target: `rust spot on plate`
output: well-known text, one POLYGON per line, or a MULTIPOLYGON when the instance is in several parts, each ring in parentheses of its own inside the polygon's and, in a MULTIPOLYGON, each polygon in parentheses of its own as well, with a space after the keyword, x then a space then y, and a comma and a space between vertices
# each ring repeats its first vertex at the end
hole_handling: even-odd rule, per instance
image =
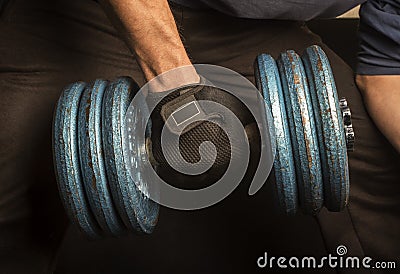
POLYGON ((302 82, 300 80, 300 76, 298 74, 294 74, 293 76, 294 78, 294 82, 297 86, 298 85, 302 82))
POLYGON ((313 168, 312 167, 312 158, 310 146, 310 142, 304 133, 305 142, 306 146, 306 151, 308 162, 309 169, 313 168))

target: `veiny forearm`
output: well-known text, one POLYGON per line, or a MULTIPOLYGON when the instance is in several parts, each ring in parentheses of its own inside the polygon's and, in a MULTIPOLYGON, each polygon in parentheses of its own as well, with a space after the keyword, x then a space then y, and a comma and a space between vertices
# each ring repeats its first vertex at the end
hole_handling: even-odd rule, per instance
MULTIPOLYGON (((100 0, 111 20, 120 32, 130 48, 135 54, 137 60, 147 80, 149 80, 160 74, 180 66, 190 66, 191 62, 186 52, 177 29, 174 19, 168 4, 167 0, 100 0)), ((193 77, 190 74, 182 77, 193 77)))
POLYGON ((371 76, 365 75, 358 75, 356 78, 357 84, 362 93, 367 110, 377 126, 386 137, 393 145, 400 154, 400 75, 375 75, 371 76))

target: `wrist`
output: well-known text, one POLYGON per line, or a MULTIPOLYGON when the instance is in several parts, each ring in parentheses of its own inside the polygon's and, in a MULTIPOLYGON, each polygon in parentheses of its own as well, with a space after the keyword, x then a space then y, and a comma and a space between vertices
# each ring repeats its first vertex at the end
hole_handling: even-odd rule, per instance
MULTIPOLYGON (((178 41, 166 39, 162 42, 158 43, 160 46, 156 48, 152 47, 146 47, 140 44, 135 48, 136 58, 146 80, 149 81, 150 88, 153 92, 157 92, 174 89, 180 86, 189 84, 198 83, 200 79, 186 52, 184 47, 180 39, 178 41)), ((151 42, 146 42, 148 46, 151 42)))
POLYGON ((179 87, 192 84, 196 84, 200 82, 200 77, 197 72, 194 66, 189 62, 188 64, 182 63, 178 65, 174 64, 164 64, 161 70, 156 71, 148 69, 147 75, 144 68, 144 72, 146 79, 149 79, 148 83, 150 92, 161 92, 170 90, 175 89, 179 87))
POLYGON ((184 49, 183 50, 177 49, 172 50, 163 48, 160 48, 152 50, 148 52, 142 52, 139 50, 135 50, 136 55, 136 59, 147 81, 151 80, 157 76, 179 67, 187 66, 191 66, 192 64, 184 49))

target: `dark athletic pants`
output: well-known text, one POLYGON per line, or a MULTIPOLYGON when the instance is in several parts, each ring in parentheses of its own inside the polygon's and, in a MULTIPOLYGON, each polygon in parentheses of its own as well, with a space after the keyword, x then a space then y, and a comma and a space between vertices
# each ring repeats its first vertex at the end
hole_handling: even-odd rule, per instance
MULTIPOLYGON (((221 204, 208 209, 190 213, 180 213, 162 208, 158 230, 151 237, 131 239, 139 258, 133 260, 140 273, 215 273, 230 272, 244 273, 255 269, 255 260, 274 243, 279 243, 281 255, 293 255, 297 242, 306 241, 310 231, 315 234, 322 233, 326 251, 314 249, 314 242, 304 247, 303 252, 311 255, 328 252, 334 254, 336 246, 343 244, 347 246, 350 254, 367 255, 379 260, 394 260, 400 257, 400 157, 378 131, 365 111, 360 95, 354 83, 352 70, 300 22, 237 19, 210 11, 196 11, 174 6, 174 13, 189 53, 195 63, 209 63, 233 69, 253 81, 253 62, 257 54, 266 52, 275 56, 287 49, 294 49, 300 53, 309 45, 320 44, 327 52, 332 65, 340 96, 346 96, 352 109, 354 127, 357 138, 355 152, 350 154, 351 196, 349 208, 343 213, 321 212, 317 219, 319 227, 316 231, 314 219, 302 216, 288 218, 274 215, 269 185, 253 197, 246 196, 248 185, 241 186, 221 204), (165 228, 170 219, 175 223, 165 228), (171 243, 166 250, 161 248, 165 245, 171 243), (205 249, 204 253, 193 251, 205 249)), ((67 223, 57 192, 52 160, 51 139, 52 113, 61 90, 68 83, 79 80, 89 81, 99 78, 111 79, 127 74, 143 85, 143 78, 133 57, 96 2, 79 0, 52 1, 11 0, 0 19, 0 273, 46 273, 54 268, 57 254, 67 223)))

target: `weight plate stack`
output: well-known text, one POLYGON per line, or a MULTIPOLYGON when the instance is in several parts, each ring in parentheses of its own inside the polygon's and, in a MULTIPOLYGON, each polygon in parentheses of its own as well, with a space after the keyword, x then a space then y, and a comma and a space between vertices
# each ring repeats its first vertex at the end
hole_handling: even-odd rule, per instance
POLYGON ((257 86, 263 94, 266 105, 266 110, 272 112, 273 122, 269 125, 276 134, 276 156, 274 164, 279 203, 286 213, 291 214, 295 213, 294 207, 288 208, 287 184, 294 188, 297 186, 299 204, 304 213, 314 215, 325 205, 329 211, 342 211, 347 204, 349 196, 349 177, 347 151, 353 151, 355 136, 351 121, 351 112, 345 97, 339 101, 332 71, 328 58, 322 49, 318 46, 312 46, 306 49, 301 59, 292 49, 283 53, 277 59, 278 71, 273 57, 263 54, 258 56, 255 63, 255 73, 257 86), (284 165, 289 162, 294 163, 296 176, 295 183, 293 177, 295 173, 284 165))
MULTIPOLYGON (((65 89, 60 97, 55 112, 53 124, 53 153, 60 195, 70 220, 79 227, 82 232, 92 238, 108 235, 117 236, 123 234, 128 230, 144 233, 152 233, 157 222, 159 211, 159 205, 148 197, 146 187, 149 183, 143 177, 140 163, 147 152, 145 140, 140 140, 134 135, 131 139, 129 145, 141 149, 139 154, 129 155, 130 165, 133 159, 140 162, 134 166, 133 175, 128 172, 127 160, 124 152, 126 113, 139 88, 133 80, 127 77, 122 77, 111 83, 103 80, 97 80, 90 84, 79 82, 72 84, 65 89)), ((147 110, 145 103, 135 108, 135 115, 131 116, 129 127, 136 129, 143 125, 142 112, 147 110)), ((146 132, 150 131, 146 126, 146 132)))

